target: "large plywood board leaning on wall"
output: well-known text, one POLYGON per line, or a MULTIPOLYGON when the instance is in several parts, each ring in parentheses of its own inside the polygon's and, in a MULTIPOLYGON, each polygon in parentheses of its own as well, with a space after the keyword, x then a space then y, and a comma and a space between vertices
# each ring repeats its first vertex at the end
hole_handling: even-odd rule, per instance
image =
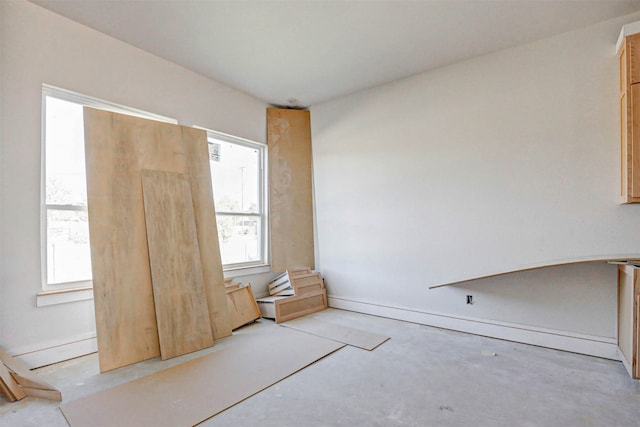
POLYGON ((310 119, 310 111, 270 108, 267 111, 267 138, 269 161, 269 206, 271 237, 271 261, 272 271, 280 272, 292 267, 307 266, 314 268, 313 209, 312 204, 312 165, 310 119))
POLYGON ((163 360, 212 346, 213 340, 205 294, 199 247, 198 242, 189 179, 187 175, 160 171, 142 170, 142 180, 144 205, 154 300, 156 313, 161 357, 163 360))
POLYGON ((102 372, 161 355, 160 350, 152 287, 142 193, 141 170, 146 169, 189 174, 209 317, 214 339, 231 334, 217 234, 210 176, 206 135, 204 131, 85 107, 85 152, 86 156, 88 205, 96 325, 100 367, 102 372))

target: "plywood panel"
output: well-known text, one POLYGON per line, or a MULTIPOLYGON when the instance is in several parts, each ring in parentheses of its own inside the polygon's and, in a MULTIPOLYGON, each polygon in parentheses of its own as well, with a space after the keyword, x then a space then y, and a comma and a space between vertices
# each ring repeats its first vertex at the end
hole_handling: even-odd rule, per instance
MULTIPOLYGON (((147 243, 140 170, 149 169, 188 174, 192 188, 198 240, 212 246, 218 244, 213 206, 210 174, 203 183, 203 171, 209 170, 205 131, 142 119, 85 107, 85 143, 89 221, 97 336, 101 372, 160 355, 147 243), (213 219, 213 225, 200 219, 208 215, 213 219)), ((210 309, 210 322, 215 323, 214 338, 231 334, 226 304, 220 260, 208 258, 203 264, 205 290, 210 309)), ((201 253, 203 257, 219 254, 219 249, 210 250, 203 243, 201 253)))
POLYGON ((252 291, 251 285, 246 285, 246 286, 234 288, 228 288, 226 292, 228 308, 230 313, 232 329, 236 329, 261 317, 260 311, 252 291))
POLYGON ((618 269, 618 280, 619 284, 618 297, 618 346, 629 366, 632 366, 633 354, 633 287, 633 267, 630 266, 620 265, 618 269))
POLYGON ((194 210, 201 257, 207 302, 209 310, 211 328, 215 340, 231 335, 231 321, 227 306, 221 256, 220 252, 211 179, 208 144, 201 131, 193 128, 181 127, 185 162, 189 167, 191 190, 194 206, 199 207, 194 210))
POLYGON ((627 137, 627 156, 630 157, 630 162, 626 165, 629 169, 630 191, 631 198, 640 198, 640 84, 630 85, 631 97, 631 103, 632 125, 631 138, 627 137))
POLYGON ((310 112, 301 110, 269 108, 267 112, 267 137, 269 160, 269 189, 271 244, 271 261, 272 271, 280 272, 290 268, 305 266, 314 269, 314 251, 312 194, 310 112))
POLYGON ((276 313, 275 317, 276 323, 284 322, 313 313, 327 309, 326 291, 324 290, 314 292, 306 293, 302 295, 289 297, 276 300, 275 305, 276 313))
POLYGON ((631 376, 636 379, 640 379, 640 315, 640 287, 636 282, 635 308, 634 311, 634 322, 635 326, 634 330, 635 332, 633 337, 634 347, 633 359, 632 363, 635 368, 635 373, 631 376))
POLYGON ((97 338, 101 372, 154 357, 160 354, 151 282, 144 216, 138 154, 149 135, 153 134, 154 126, 129 118, 85 107, 85 148, 87 176, 88 207, 97 338))
POLYGON ((71 427, 132 426, 189 426, 197 424, 275 383, 342 347, 342 344, 289 329, 264 324, 252 326, 246 334, 234 335, 230 346, 225 349, 90 396, 61 405, 61 409, 71 427), (256 363, 256 355, 259 355, 260 363, 256 363))
POLYGON ((166 359, 212 346, 213 342, 205 293, 189 178, 186 174, 147 170, 142 170, 142 180, 145 216, 155 308, 156 312, 161 358, 166 359))

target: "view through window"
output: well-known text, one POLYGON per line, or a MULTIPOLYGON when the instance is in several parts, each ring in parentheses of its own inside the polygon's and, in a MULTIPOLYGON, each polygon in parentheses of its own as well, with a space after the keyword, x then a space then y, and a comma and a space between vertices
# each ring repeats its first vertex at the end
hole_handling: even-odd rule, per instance
POLYGON ((91 286, 91 267, 87 205, 86 174, 85 164, 83 107, 88 106, 150 119, 176 123, 173 119, 118 105, 43 84, 43 232, 42 236, 43 244, 43 286, 44 290, 64 289, 91 286))
POLYGON ((209 148, 214 198, 220 245, 223 265, 228 268, 266 264, 265 234, 264 183, 264 145, 234 137, 208 132, 209 148))

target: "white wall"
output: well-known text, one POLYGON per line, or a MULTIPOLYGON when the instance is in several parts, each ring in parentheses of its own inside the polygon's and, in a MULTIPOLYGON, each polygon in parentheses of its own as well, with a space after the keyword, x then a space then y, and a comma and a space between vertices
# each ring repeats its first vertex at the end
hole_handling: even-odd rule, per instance
POLYGON ((1 83, 2 95, 0 146, 2 216, 0 220, 1 249, 0 306, 0 344, 13 353, 37 352, 52 346, 76 342, 84 344, 96 334, 92 300, 36 308, 36 294, 41 290, 40 237, 41 84, 45 83, 124 105, 176 118, 183 125, 197 125, 265 143, 265 103, 235 90, 21 0, 0 1, 2 33, 1 83))
POLYGON ((640 255, 640 205, 619 205, 619 145, 618 76, 615 42, 622 25, 640 19, 639 13, 544 40, 487 55, 312 107, 312 127, 318 249, 317 264, 324 272, 334 305, 401 318, 400 311, 422 313, 417 321, 483 333, 458 320, 468 315, 475 322, 506 323, 513 329, 545 328, 561 334, 584 334, 610 344, 615 337, 616 271, 614 266, 582 264, 512 275, 428 291, 429 286, 569 260, 640 255), (465 295, 472 292, 477 304, 465 305, 465 295), (433 321, 433 314, 451 319, 451 323, 433 321))

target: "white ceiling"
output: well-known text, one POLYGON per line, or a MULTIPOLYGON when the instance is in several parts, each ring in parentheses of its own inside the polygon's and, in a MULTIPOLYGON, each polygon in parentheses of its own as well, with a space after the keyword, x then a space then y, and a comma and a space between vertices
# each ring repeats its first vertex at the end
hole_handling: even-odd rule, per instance
POLYGON ((337 1, 272 1, 266 0, 222 1, 32 0, 33 2, 88 26, 245 92, 274 105, 310 106, 343 95, 483 54, 550 36, 640 10, 640 0, 511 0, 337 1))

